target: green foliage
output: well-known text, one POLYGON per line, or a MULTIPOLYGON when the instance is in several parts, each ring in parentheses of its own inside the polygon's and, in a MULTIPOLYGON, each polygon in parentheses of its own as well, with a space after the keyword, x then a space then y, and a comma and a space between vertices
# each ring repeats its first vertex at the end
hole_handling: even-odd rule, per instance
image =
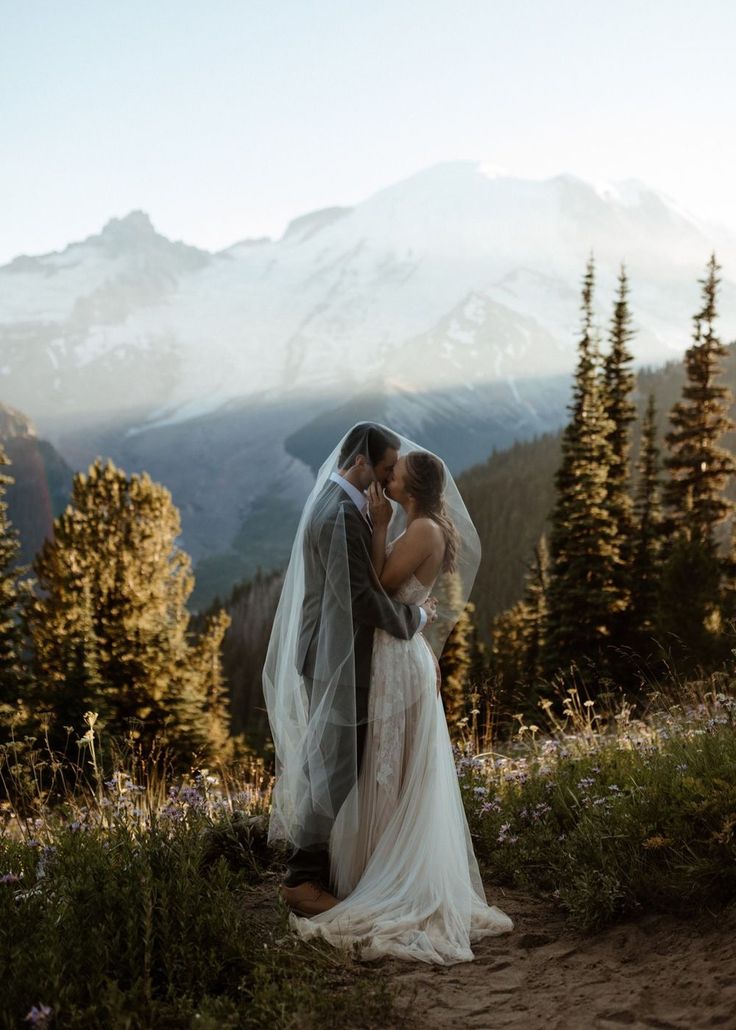
POLYGON ((728 386, 717 382, 720 371, 720 361, 729 353, 716 334, 714 324, 717 317, 716 303, 719 265, 711 254, 705 279, 699 280, 703 287, 702 307, 694 317, 694 342, 685 354, 686 383, 682 392, 682 399, 673 406, 670 417, 672 427, 666 438, 670 451, 664 462, 670 474, 665 489, 665 503, 668 509, 667 526, 672 535, 681 530, 690 536, 700 538, 710 549, 715 547, 715 528, 732 512, 733 504, 723 496, 723 488, 736 469, 732 453, 718 444, 722 435, 736 427, 728 415, 732 397, 728 386))
POLYGON ((206 1027, 367 1027, 386 1024, 393 1006, 384 980, 322 946, 304 944, 285 934, 285 916, 275 901, 276 881, 267 878, 265 889, 254 884, 249 863, 242 868, 222 856, 211 862, 211 836, 221 829, 196 813, 178 824, 164 819, 141 835, 119 825, 105 831, 68 826, 58 828, 49 844, 0 841, 0 869, 20 879, 0 884, 0 970, 3 976, 0 1027, 18 1027, 32 1005, 49 1005, 56 1025, 72 1028, 108 1026, 206 1027))
MULTIPOLYGON (((27 584, 20 581, 27 570, 27 566, 17 567, 16 562, 20 552, 20 544, 18 534, 8 519, 8 505, 5 499, 8 487, 14 483, 13 477, 0 472, 0 704, 14 705, 27 688, 28 680, 24 665, 22 632, 18 609, 21 598, 27 595, 27 584)), ((3 447, 0 444, 0 467, 11 464, 3 447)))
POLYGON ((497 697, 505 710, 514 710, 519 706, 526 708, 532 707, 537 699, 537 690, 541 689, 542 659, 544 653, 549 569, 549 559, 546 538, 543 533, 534 551, 534 559, 528 569, 522 599, 508 611, 496 617, 492 625, 493 642, 490 649, 489 669, 498 686, 497 697))
POLYGON ((492 453, 486 463, 462 473, 457 482, 482 542, 482 558, 471 599, 475 605, 475 621, 481 640, 489 642, 491 625, 494 618, 512 606, 523 594, 530 555, 548 526, 548 516, 554 501, 553 471, 560 463, 560 433, 545 433, 530 440, 516 443, 506 450, 492 453))
POLYGON ((179 516, 168 491, 145 475, 127 477, 123 471, 98 459, 87 472, 75 475, 70 506, 55 520, 53 537, 46 540, 33 565, 40 586, 29 603, 26 618, 33 649, 37 712, 51 712, 61 724, 78 724, 85 709, 99 713, 101 723, 112 734, 128 733, 148 746, 157 736, 166 741, 175 760, 183 762, 198 754, 206 760, 227 745, 227 712, 218 651, 230 618, 215 613, 197 640, 190 640, 186 602, 193 585, 189 557, 174 544, 180 533, 179 516))
POLYGON ((616 616, 627 605, 618 568, 622 563, 618 526, 611 513, 608 491, 608 472, 612 459, 611 437, 616 430, 606 411, 606 400, 599 374, 599 351, 593 320, 594 265, 591 257, 584 277, 581 306, 583 317, 578 364, 570 409, 571 418, 562 436, 562 460, 555 477, 556 499, 551 517, 549 586, 547 596, 546 642, 543 660, 547 672, 551 674, 581 654, 595 656, 604 671, 606 666, 605 644, 609 641, 616 616))
POLYGON ((634 335, 628 303, 628 283, 623 265, 619 275, 619 285, 609 332, 609 349, 603 360, 602 386, 605 412, 610 422, 608 441, 610 448, 607 471, 607 507, 612 521, 620 559, 612 564, 611 573, 617 605, 611 614, 611 636, 614 641, 623 642, 631 631, 632 562, 634 547, 633 500, 631 494, 631 426, 636 418, 636 408, 631 398, 636 380, 630 368, 634 358, 629 346, 634 335))
MULTIPOLYGON (((231 733, 245 734, 254 747, 263 748, 269 739, 268 723, 262 689, 261 675, 276 609, 283 581, 283 573, 264 573, 258 570, 253 578, 236 586, 225 599, 222 606, 231 619, 231 626, 223 641, 222 650, 222 668, 230 699, 231 711, 231 733)), ((195 632, 201 633, 212 616, 220 609, 220 602, 216 600, 204 613, 193 616, 191 624, 195 632)))
MULTIPOLYGON (((439 662, 442 679, 442 697, 449 730, 452 737, 457 736, 458 726, 467 715, 467 685, 468 675, 472 662, 472 616, 474 609, 473 603, 468 603, 463 609, 444 646, 439 662)), ((446 606, 451 611, 457 611, 460 603, 460 583, 458 577, 453 575, 448 578, 446 606)), ((440 594, 440 605, 443 606, 443 599, 440 594)))
MULTIPOLYGON (((732 391, 718 382, 719 360, 729 353, 714 333, 718 265, 712 255, 703 284, 703 303, 695 318, 695 339, 685 358, 680 400, 672 402, 665 463, 670 479, 660 484, 655 397, 651 388, 640 425, 636 426, 635 386, 641 396, 652 375, 644 370, 636 380, 630 369, 632 333, 625 270, 621 269, 611 325, 609 353, 601 360, 593 320, 594 267, 591 257, 584 278, 582 296, 583 323, 569 421, 561 435, 561 453, 554 479, 554 501, 550 513, 550 568, 541 596, 529 597, 529 573, 520 599, 493 617, 490 669, 500 684, 504 704, 518 703, 523 710, 560 675, 574 681, 576 668, 585 667, 588 688, 598 695, 611 680, 637 692, 650 676, 662 673, 668 655, 686 673, 717 668, 727 658, 736 638, 736 525, 732 526, 731 552, 722 557, 718 528, 732 512, 734 458, 720 440, 736 428, 728 413, 732 391), (638 435, 637 482, 632 492, 630 469, 638 435), (668 512, 661 510, 663 492, 668 512), (539 611, 545 612, 541 630, 539 611)), ((477 491, 490 486, 476 474, 467 477, 477 491)), ((664 368, 668 396, 677 384, 664 368)))
POLYGON ((629 637, 636 636, 635 645, 642 649, 647 638, 654 630, 657 602, 660 590, 660 555, 663 542, 662 533, 662 516, 660 504, 659 451, 656 441, 656 415, 654 394, 650 392, 643 422, 640 452, 637 464, 638 476, 634 505, 633 552, 631 558, 631 601, 629 637))
POLYGON ((724 494, 724 488, 736 469, 732 454, 719 443, 722 436, 736 426, 728 414, 732 396, 728 387, 717 382, 721 360, 729 353, 714 331, 719 266, 711 255, 703 285, 702 307, 694 317, 694 341, 684 357, 687 379, 681 398, 670 411, 671 429, 665 437, 670 451, 664 461, 670 475, 665 487, 667 541, 661 577, 661 589, 656 628, 661 638, 671 640, 673 654, 688 671, 700 665, 711 669, 727 654, 728 642, 724 639, 721 607, 722 575, 730 572, 730 562, 718 556, 717 526, 732 513, 734 505, 724 494))
POLYGON ((572 733, 568 730, 522 745, 491 768, 481 761, 461 758, 461 783, 478 858, 493 881, 545 892, 559 901, 574 925, 590 930, 631 913, 661 909, 696 913, 705 905, 721 905, 736 902, 736 699, 717 693, 705 705, 685 706, 647 724, 629 724, 623 710, 608 732, 572 733))

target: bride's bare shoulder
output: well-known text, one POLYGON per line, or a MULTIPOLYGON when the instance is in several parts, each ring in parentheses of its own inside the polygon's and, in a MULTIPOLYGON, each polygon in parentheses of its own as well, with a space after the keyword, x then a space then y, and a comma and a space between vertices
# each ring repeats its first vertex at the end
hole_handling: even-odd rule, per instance
POLYGON ((412 532, 414 536, 421 536, 427 539, 443 539, 443 532, 441 527, 432 518, 425 516, 420 516, 413 520, 408 528, 407 533, 412 532))

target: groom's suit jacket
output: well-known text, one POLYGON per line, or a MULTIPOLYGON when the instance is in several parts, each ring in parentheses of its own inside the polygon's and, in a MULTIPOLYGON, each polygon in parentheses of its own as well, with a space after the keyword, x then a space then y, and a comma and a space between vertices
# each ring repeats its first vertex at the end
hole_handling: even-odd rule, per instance
POLYGON ((339 484, 330 481, 325 486, 316 503, 304 537, 305 592, 297 651, 297 666, 300 674, 315 678, 318 643, 324 615, 323 599, 330 543, 335 524, 341 510, 344 521, 350 581, 349 585, 354 635, 353 655, 354 669, 346 668, 343 679, 351 685, 355 683, 357 709, 367 706, 374 629, 378 627, 399 638, 410 639, 417 630, 421 619, 419 607, 394 601, 376 586, 373 578, 371 558, 371 530, 356 506, 339 484))

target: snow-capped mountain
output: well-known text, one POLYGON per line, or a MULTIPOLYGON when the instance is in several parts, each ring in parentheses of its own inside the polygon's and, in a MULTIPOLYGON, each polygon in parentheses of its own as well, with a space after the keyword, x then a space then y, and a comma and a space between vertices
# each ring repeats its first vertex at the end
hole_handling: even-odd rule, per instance
POLYGON ((164 239, 141 211, 110 222, 99 235, 40 258, 20 257, 0 270, 0 370, 5 396, 43 425, 58 415, 138 411, 143 425, 212 412, 229 398, 289 392, 350 391, 380 379, 408 390, 570 372, 578 322, 579 284, 588 252, 595 252, 600 283, 597 298, 602 324, 607 320, 618 264, 625 260, 631 281, 631 301, 640 331, 635 345, 639 361, 653 363, 683 352, 698 291, 696 280, 714 246, 724 266, 724 314, 735 332, 736 246, 725 230, 719 238, 657 193, 633 181, 598 188, 566 174, 540 182, 486 174, 481 164, 455 162, 434 167, 382 191, 352 209, 334 208, 295 219, 281 240, 244 241, 214 255, 164 239))
POLYGON ((24 410, 70 462, 80 468, 98 453, 108 453, 130 471, 145 468, 168 485, 182 511, 185 543, 197 558, 227 552, 264 497, 277 493, 298 504, 311 478, 312 443, 355 414, 381 413, 405 431, 453 448, 456 468, 480 459, 496 445, 558 425, 564 418, 566 380, 573 368, 578 329, 580 284, 589 252, 596 257, 598 318, 605 338, 620 262, 626 262, 637 335, 633 346, 638 363, 655 364, 684 352, 699 299, 698 281, 713 248, 723 268, 720 302, 724 340, 736 336, 736 237, 701 221, 637 180, 595 185, 566 174, 540 181, 505 176, 474 162, 451 162, 430 168, 373 195, 353 208, 330 208, 296 218, 280 240, 245 240, 215 254, 165 239, 142 211, 109 222, 100 233, 57 253, 17 259, 0 269, 0 399, 24 410), (307 426, 313 437, 288 447, 307 426), (212 506, 213 489, 230 497, 212 506))

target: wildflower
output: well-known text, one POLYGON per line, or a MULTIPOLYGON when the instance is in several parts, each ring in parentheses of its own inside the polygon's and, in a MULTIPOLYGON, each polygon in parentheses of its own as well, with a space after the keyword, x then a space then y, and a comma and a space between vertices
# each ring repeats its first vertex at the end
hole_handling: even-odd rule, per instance
POLYGON ((0 884, 7 884, 18 883, 22 877, 11 872, 9 872, 0 877, 0 884))
POLYGON ((52 1013, 51 1007, 41 1004, 38 1008, 34 1005, 24 1018, 24 1021, 29 1021, 32 1026, 37 1027, 44 1027, 48 1025, 48 1020, 52 1013))
POLYGON ((509 836, 509 831, 511 827, 509 821, 501 825, 497 839, 499 843, 515 843, 518 838, 509 836))
POLYGON ((584 777, 579 780, 577 784, 578 789, 586 789, 594 785, 595 781, 593 778, 588 777, 584 777))
POLYGON ((497 812, 501 811, 501 807, 496 798, 493 801, 487 802, 482 805, 480 809, 480 815, 486 815, 492 812, 497 812))
POLYGON ((473 793, 477 796, 482 797, 488 795, 488 788, 484 786, 477 786, 473 788, 473 793))
POLYGON ((646 839, 642 844, 643 847, 649 849, 654 849, 664 847, 672 843, 671 839, 660 835, 656 835, 646 839))

